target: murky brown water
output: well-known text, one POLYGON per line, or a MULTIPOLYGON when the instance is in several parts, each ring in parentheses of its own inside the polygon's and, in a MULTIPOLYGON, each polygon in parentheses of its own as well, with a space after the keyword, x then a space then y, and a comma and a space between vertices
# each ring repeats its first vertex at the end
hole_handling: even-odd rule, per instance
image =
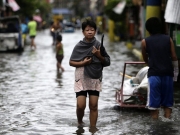
MULTIPOLYGON (((56 71, 56 62, 54 49, 51 45, 51 38, 46 30, 46 33, 40 32, 36 38, 37 50, 32 51, 28 45, 22 54, 15 54, 0 53, 0 134, 5 135, 69 135, 73 134, 82 135, 89 135, 93 133, 89 129, 89 108, 86 109, 84 119, 86 126, 82 129, 78 129, 76 123, 76 100, 73 88, 74 76, 74 68, 69 66, 69 58, 75 44, 83 37, 80 31, 76 31, 75 33, 71 33, 63 34, 63 40, 65 55, 62 65, 64 66, 66 71, 60 75, 56 71)), ((150 121, 149 112, 140 110, 132 109, 115 110, 113 106, 117 105, 115 102, 115 91, 120 88, 121 80, 119 73, 123 71, 123 61, 133 61, 135 59, 129 50, 125 47, 123 43, 108 43, 108 39, 106 35, 104 43, 107 50, 111 57, 111 67, 104 68, 103 89, 99 101, 99 116, 97 124, 98 131, 93 135, 179 135, 180 133, 179 126, 180 112, 179 92, 176 92, 176 105, 173 111, 173 118, 176 120, 172 122, 150 121)), ((127 73, 131 75, 136 73, 141 67, 133 66, 128 69, 127 73)))

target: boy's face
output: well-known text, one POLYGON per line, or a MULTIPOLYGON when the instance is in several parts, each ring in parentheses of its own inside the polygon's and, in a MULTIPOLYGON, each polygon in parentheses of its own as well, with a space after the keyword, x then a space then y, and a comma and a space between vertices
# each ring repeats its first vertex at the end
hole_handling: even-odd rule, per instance
POLYGON ((94 38, 96 32, 94 28, 89 26, 87 26, 83 32, 84 35, 86 39, 91 40, 93 38, 94 38))

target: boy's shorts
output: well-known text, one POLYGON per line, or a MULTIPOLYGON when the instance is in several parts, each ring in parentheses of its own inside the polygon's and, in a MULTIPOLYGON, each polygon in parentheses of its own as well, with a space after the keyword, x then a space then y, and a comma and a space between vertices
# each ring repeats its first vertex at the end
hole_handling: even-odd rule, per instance
POLYGON ((85 91, 76 92, 76 98, 79 96, 83 96, 87 97, 87 92, 90 97, 90 95, 99 96, 99 91, 93 90, 87 90, 85 91))
POLYGON ((37 36, 33 35, 35 36, 30 36, 30 39, 33 39, 37 36))
POLYGON ((173 97, 173 77, 169 76, 150 76, 148 79, 148 96, 147 105, 150 110, 155 110, 161 107, 161 106, 163 107, 167 107, 171 108, 172 107, 174 102, 173 97))
POLYGON ((63 55, 56 55, 56 60, 59 62, 57 63, 61 63, 64 57, 63 55))

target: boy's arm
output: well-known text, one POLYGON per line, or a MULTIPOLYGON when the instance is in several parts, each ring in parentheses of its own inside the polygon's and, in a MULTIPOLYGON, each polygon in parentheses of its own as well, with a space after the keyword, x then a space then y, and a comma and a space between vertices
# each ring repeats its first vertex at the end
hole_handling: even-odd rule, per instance
POLYGON ((80 61, 74 61, 70 60, 69 63, 70 66, 77 67, 82 67, 91 63, 92 59, 93 58, 86 57, 84 60, 80 61))
POLYGON ((176 61, 177 59, 176 52, 175 51, 174 44, 171 38, 170 37, 171 50, 171 55, 172 61, 176 61))
POLYGON ((173 80, 176 81, 177 81, 177 79, 179 72, 178 60, 176 54, 174 46, 174 44, 171 38, 170 37, 171 51, 172 62, 174 69, 174 76, 173 80))
POLYGON ((143 59, 147 64, 148 62, 148 56, 146 52, 146 43, 144 38, 141 42, 141 50, 143 59))

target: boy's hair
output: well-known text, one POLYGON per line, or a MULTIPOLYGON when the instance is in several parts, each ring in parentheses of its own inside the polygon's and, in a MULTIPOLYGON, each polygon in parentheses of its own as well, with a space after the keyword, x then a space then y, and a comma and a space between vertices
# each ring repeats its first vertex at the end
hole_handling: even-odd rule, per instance
POLYGON ((161 22, 159 18, 155 17, 152 17, 148 19, 145 24, 146 30, 151 34, 156 34, 161 33, 161 32, 162 28, 161 30, 162 25, 161 27, 161 22))
POLYGON ((84 31, 87 26, 93 27, 95 30, 96 32, 97 27, 95 22, 91 20, 86 19, 82 24, 82 30, 84 31))
POLYGON ((32 21, 33 20, 33 16, 31 16, 28 18, 32 21))
POLYGON ((62 36, 59 34, 56 39, 57 39, 57 41, 61 42, 62 40, 62 36))

